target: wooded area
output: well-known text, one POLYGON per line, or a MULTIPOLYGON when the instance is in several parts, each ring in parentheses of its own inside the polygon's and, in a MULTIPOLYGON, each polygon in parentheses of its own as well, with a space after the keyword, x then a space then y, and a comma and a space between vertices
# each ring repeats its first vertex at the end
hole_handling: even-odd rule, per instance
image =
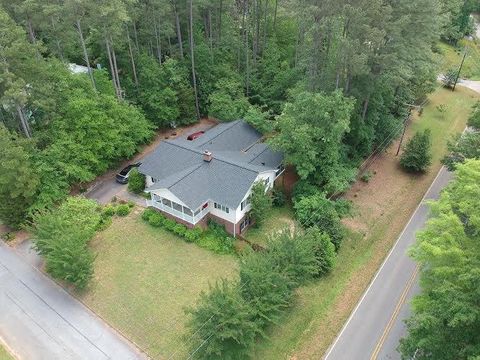
POLYGON ((370 1, 271 1, 267 0, 149 1, 118 0, 102 1, 55 0, 33 1, 2 1, 0 12, 0 56, 2 63, 0 78, 0 118, 9 132, 2 130, 2 149, 9 159, 2 165, 0 213, 3 222, 16 226, 35 211, 52 205, 66 196, 71 185, 90 181, 121 159, 132 156, 140 144, 149 140, 155 128, 173 127, 194 122, 201 116, 212 116, 224 121, 243 117, 263 132, 273 133, 272 145, 287 152, 287 160, 295 166, 303 180, 322 187, 328 194, 344 190, 352 179, 362 158, 395 137, 400 130, 409 106, 432 89, 437 75, 432 57, 434 45, 440 36, 453 43, 471 30, 470 12, 479 6, 474 0, 370 1), (75 74, 68 70, 67 62, 88 66, 88 76, 75 74))

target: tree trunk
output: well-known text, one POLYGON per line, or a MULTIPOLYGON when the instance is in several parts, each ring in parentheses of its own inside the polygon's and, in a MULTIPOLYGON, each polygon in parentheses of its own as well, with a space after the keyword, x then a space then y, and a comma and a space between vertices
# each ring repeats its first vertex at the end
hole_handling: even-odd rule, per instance
POLYGON ((246 94, 248 98, 249 92, 249 79, 250 75, 249 60, 249 50, 248 39, 249 21, 248 17, 249 7, 249 0, 244 0, 245 2, 245 55, 246 69, 245 67, 246 75, 246 94))
POLYGON ((193 0, 189 0, 189 26, 190 48, 191 61, 192 73, 192 79, 194 91, 195 99, 195 104, 197 119, 200 119, 200 115, 199 106, 197 86, 196 80, 195 67, 194 47, 193 26, 193 3, 192 5, 193 0))
POLYGON ((222 24, 222 20, 223 6, 223 0, 220 0, 219 13, 218 30, 218 42, 221 43, 222 24))
MULTIPOLYGON (((63 62, 64 60, 63 50, 61 46, 61 41, 57 38, 56 37, 55 41, 59 57, 63 62)), ((51 17, 51 21, 53 33, 56 34, 56 29, 55 22, 53 17, 51 17)))
MULTIPOLYGON (((208 12, 208 18, 209 38, 210 48, 212 52, 213 50, 213 42, 212 25, 212 21, 211 10, 209 7, 208 12)), ((213 52, 212 54, 212 60, 213 58, 213 52)))
POLYGON ((111 36, 110 35, 111 49, 113 62, 115 75, 116 80, 117 84, 118 92, 118 97, 119 99, 123 99, 123 91, 121 87, 119 76, 119 73, 116 59, 116 55, 111 36))
POLYGON ((91 79, 92 86, 95 91, 97 91, 96 84, 93 76, 93 72, 91 67, 90 64, 87 50, 82 31, 81 24, 79 19, 77 19, 76 22, 77 32, 78 32, 81 44, 84 57, 84 60, 87 66, 90 79, 91 79))
POLYGON ((134 20, 133 22, 134 38, 136 50, 137 52, 139 51, 138 36, 136 25, 136 23, 134 20))
POLYGON ((263 29, 263 42, 261 51, 262 55, 264 50, 265 51, 267 43, 268 22, 267 14, 268 10, 268 0, 265 0, 264 14, 263 29))
POLYGON ((275 0, 274 16, 273 25, 273 31, 275 35, 276 32, 276 22, 277 16, 278 4, 278 0, 275 0))
POLYGON ((109 41, 105 35, 105 41, 107 53, 108 58, 110 67, 112 82, 117 98, 119 97, 119 91, 118 86, 116 80, 115 71, 113 63, 113 58, 111 52, 109 41))
POLYGON ((365 121, 366 116, 368 109, 369 104, 370 94, 368 94, 366 100, 365 98, 362 114, 362 120, 365 121))
POLYGON ((127 39, 129 52, 132 68, 132 70, 134 78, 135 86, 138 87, 138 79, 137 75, 135 62, 131 44, 131 40, 128 28, 128 24, 126 27, 127 35, 127 39))
POLYGON ((18 104, 16 104, 16 106, 17 114, 18 114, 21 126, 24 133, 27 138, 31 138, 31 131, 28 122, 25 118, 23 108, 18 104))
POLYGON ((177 40, 179 44, 179 48, 180 56, 183 60, 184 55, 183 52, 183 48, 181 31, 179 18, 176 4, 174 2, 173 7, 175 19, 176 28, 177 36, 177 40))
POLYGON ((162 63, 162 51, 160 39, 159 30, 158 26, 156 21, 154 21, 154 30, 156 42, 156 46, 157 52, 156 50, 157 56, 157 58, 160 64, 162 63))

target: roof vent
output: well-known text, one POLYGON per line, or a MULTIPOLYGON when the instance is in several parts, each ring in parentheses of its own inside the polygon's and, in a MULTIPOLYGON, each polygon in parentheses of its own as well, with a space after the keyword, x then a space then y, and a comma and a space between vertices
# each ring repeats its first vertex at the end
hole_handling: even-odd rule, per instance
POLYGON ((211 162, 211 161, 213 157, 211 152, 207 150, 205 150, 203 154, 203 160, 207 162, 211 162))

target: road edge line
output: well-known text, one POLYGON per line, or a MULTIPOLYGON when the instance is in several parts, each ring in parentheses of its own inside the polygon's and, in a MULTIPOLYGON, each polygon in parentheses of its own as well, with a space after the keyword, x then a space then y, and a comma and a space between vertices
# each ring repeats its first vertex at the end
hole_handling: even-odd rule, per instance
POLYGON ((347 320, 341 330, 336 337, 334 341, 330 346, 324 356, 322 360, 327 360, 344 331, 362 303, 372 286, 375 281, 393 252, 397 246, 401 238, 411 222, 413 218, 424 201, 427 195, 437 180, 441 173, 445 169, 442 165, 437 174, 432 182, 424 194, 422 198, 413 212, 409 220, 404 227, 393 246, 390 250, 387 256, 375 274, 373 278, 357 304, 347 320))

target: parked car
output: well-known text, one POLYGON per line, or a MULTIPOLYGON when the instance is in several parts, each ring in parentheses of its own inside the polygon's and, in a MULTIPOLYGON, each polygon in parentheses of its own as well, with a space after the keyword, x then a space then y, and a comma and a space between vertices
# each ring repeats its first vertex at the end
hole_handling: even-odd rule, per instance
POLYGON ((123 184, 127 184, 129 175, 133 169, 138 167, 142 164, 139 162, 138 163, 130 164, 121 170, 116 176, 116 181, 119 183, 123 184))
POLYGON ((205 131, 200 131, 196 132, 187 136, 187 140, 192 141, 196 139, 205 133, 205 131))

